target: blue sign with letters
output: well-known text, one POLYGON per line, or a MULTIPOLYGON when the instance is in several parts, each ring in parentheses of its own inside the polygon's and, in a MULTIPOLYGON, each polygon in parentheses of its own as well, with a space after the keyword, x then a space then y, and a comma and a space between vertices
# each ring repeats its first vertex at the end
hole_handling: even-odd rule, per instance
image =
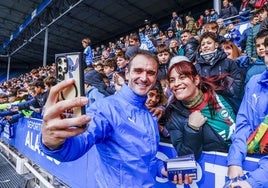
MULTIPOLYGON (((94 156, 90 155, 92 150, 96 149, 94 146, 86 155, 75 161, 62 163, 50 157, 43 154, 39 149, 39 139, 42 122, 41 120, 35 119, 21 118, 17 124, 15 124, 13 129, 14 133, 13 138, 10 138, 6 132, 1 132, 1 139, 17 148, 17 150, 23 154, 50 173, 54 175, 72 188, 76 188, 95 187, 92 182, 95 167, 94 156)), ((177 188, 190 187, 192 188, 223 187, 227 173, 226 158, 227 154, 218 152, 204 152, 198 162, 198 178, 190 185, 174 185, 166 178, 157 177, 157 188, 177 188)), ((164 143, 160 143, 157 157, 163 160, 176 157, 177 155, 175 150, 171 144, 164 143)), ((258 167, 258 158, 247 157, 243 167, 244 171, 252 171, 258 167)))

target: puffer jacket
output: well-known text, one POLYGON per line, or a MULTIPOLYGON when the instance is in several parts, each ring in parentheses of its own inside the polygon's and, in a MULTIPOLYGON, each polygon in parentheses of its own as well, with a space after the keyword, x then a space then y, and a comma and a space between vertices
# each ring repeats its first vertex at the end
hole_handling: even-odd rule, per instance
POLYGON ((216 52, 214 59, 212 62, 206 62, 204 58, 200 54, 197 54, 196 60, 197 64, 195 66, 199 74, 204 77, 208 77, 216 75, 218 75, 226 73, 230 74, 230 79, 233 79, 233 83, 230 88, 222 93, 221 93, 226 100, 231 104, 235 111, 236 112, 238 111, 244 92, 244 77, 245 77, 243 73, 238 66, 233 60, 229 59, 223 50, 219 49, 216 52))
MULTIPOLYGON (((201 127, 199 131, 195 131, 188 126, 189 116, 192 113, 185 107, 184 107, 181 101, 176 100, 167 107, 166 112, 166 116, 167 121, 165 125, 167 128, 170 134, 171 141, 178 154, 181 155, 194 154, 196 159, 198 159, 203 151, 211 151, 228 152, 229 142, 224 140, 207 122, 201 127)), ((202 114, 202 109, 201 112, 202 114)))
POLYGON ((96 167, 94 176, 96 187, 105 188, 129 187, 138 188, 143 187, 147 188, 155 186, 155 177, 162 167, 156 157, 158 143, 160 139, 157 124, 157 119, 151 115, 145 105, 146 98, 135 94, 128 86, 124 85, 118 93, 95 102, 87 109, 87 113, 92 117, 87 131, 82 134, 75 137, 68 138, 59 150, 49 151, 40 141, 40 149, 46 154, 60 161, 72 161, 82 156, 95 144, 97 149, 97 153, 92 153, 96 158, 96 167))
POLYGON ((196 52, 197 54, 197 49, 199 45, 199 41, 193 37, 191 38, 190 38, 188 42, 184 45, 182 47, 184 51, 184 56, 188 57, 188 58, 191 62, 195 62, 196 52))
POLYGON ((157 80, 159 80, 159 81, 163 79, 167 79, 168 77, 168 75, 167 75, 169 63, 164 63, 166 64, 159 64, 158 72, 157 76, 157 80))

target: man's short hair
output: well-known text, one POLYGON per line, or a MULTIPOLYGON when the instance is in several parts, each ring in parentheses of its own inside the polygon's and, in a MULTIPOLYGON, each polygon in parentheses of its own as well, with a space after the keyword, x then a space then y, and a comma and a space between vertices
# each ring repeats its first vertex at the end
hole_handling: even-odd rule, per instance
POLYGON ((191 31, 187 29, 185 29, 181 31, 181 35, 185 33, 190 33, 191 35, 191 31))

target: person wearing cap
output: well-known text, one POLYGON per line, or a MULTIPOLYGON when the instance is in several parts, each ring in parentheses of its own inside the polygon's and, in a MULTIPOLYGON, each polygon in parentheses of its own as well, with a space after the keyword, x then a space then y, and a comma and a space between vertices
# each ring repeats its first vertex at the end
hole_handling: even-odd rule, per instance
MULTIPOLYGON (((95 156, 96 169, 94 174, 89 175, 94 176, 93 187, 110 187, 114 188, 125 187, 140 187, 147 188, 155 187, 156 183, 156 176, 168 175, 164 169, 164 164, 156 157, 159 139, 157 120, 148 109, 145 104, 149 90, 153 87, 156 81, 158 67, 158 63, 155 55, 145 50, 140 50, 130 59, 126 73, 128 84, 124 84, 120 90, 115 94, 95 102, 86 110, 87 114, 78 117, 66 119, 60 119, 62 111, 71 107, 78 107, 86 105, 89 100, 85 97, 81 97, 71 100, 57 101, 58 93, 72 85, 75 81, 71 79, 61 82, 52 88, 46 106, 43 118, 42 132, 40 138, 40 150, 46 154, 62 162, 75 160, 81 157, 88 152, 95 156), (78 128, 84 124, 88 124, 86 128, 78 128), (97 150, 89 150, 94 144, 97 150), (77 128, 73 128, 75 124, 77 128)), ((175 176, 174 183, 178 184, 182 184, 182 177, 175 176)), ((186 176, 184 183, 191 183, 192 179, 186 176)))
POLYGON ((202 151, 212 151, 227 152, 230 144, 230 139, 235 127, 235 114, 230 104, 217 92, 227 89, 227 83, 219 86, 215 83, 220 82, 225 82, 226 75, 221 75, 211 78, 206 78, 199 75, 192 62, 185 56, 177 56, 172 58, 168 70, 169 86, 174 96, 169 100, 166 111, 167 116, 165 125, 169 132, 172 143, 178 154, 181 155, 194 154, 196 159, 199 159, 202 151))

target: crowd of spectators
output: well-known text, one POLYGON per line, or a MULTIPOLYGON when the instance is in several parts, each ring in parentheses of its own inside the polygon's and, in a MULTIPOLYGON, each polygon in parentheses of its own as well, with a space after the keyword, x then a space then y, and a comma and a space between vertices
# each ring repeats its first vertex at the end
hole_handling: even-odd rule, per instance
MULTIPOLYGON (((232 3, 227 0, 223 0, 220 12, 218 13, 213 9, 206 9, 202 15, 196 20, 190 13, 182 18, 176 12, 172 12, 172 17, 170 21, 169 27, 164 30, 160 29, 157 23, 152 24, 146 20, 144 26, 137 31, 129 34, 114 41, 109 42, 108 46, 103 45, 95 48, 91 48, 90 43, 90 38, 85 38, 81 41, 84 48, 85 74, 85 93, 90 99, 91 103, 100 98, 116 93, 127 80, 124 75, 129 60, 136 51, 140 49, 149 51, 157 55, 159 63, 158 81, 156 86, 149 93, 146 105, 154 114, 158 109, 160 113, 159 119, 159 130, 163 140, 170 142, 170 135, 165 127, 165 120, 163 120, 164 109, 169 103, 172 97, 172 93, 169 88, 169 78, 168 74, 171 58, 178 56, 185 56, 195 67, 199 75, 205 78, 222 75, 228 75, 228 81, 229 87, 224 91, 220 93, 231 106, 235 114, 238 111, 244 92, 245 85, 253 75, 263 72, 265 68, 264 58, 265 54, 264 40, 268 36, 267 19, 268 8, 267 1, 262 1, 259 5, 260 0, 253 4, 248 0, 242 0, 239 8, 235 7, 232 3), (238 23, 248 21, 251 25, 242 33, 235 27, 238 23), (89 93, 95 90, 95 94, 89 93)), ((31 70, 31 72, 24 74, 17 78, 13 78, 0 84, 0 116, 2 128, 7 123, 15 123, 20 117, 24 117, 42 118, 42 109, 46 101, 50 88, 57 83, 56 74, 56 66, 54 62, 51 66, 41 67, 31 70)))
MULTIPOLYGON (((240 95, 240 97, 235 97, 234 107, 237 112, 241 99, 241 89, 244 85, 244 80, 248 81, 251 76, 264 69, 263 56, 263 50, 257 47, 261 45, 255 40, 258 33, 267 29, 267 1, 262 1, 262 5, 253 5, 247 0, 242 0, 240 8, 235 7, 232 3, 227 0, 223 0, 221 9, 219 13, 213 9, 206 9, 197 21, 190 13, 183 17, 179 16, 176 11, 172 12, 172 17, 168 28, 161 30, 157 23, 151 24, 149 20, 145 20, 145 25, 136 32, 133 32, 112 42, 112 41, 106 46, 102 44, 101 47, 91 48, 91 42, 90 38, 84 38, 81 42, 84 49, 85 72, 91 69, 95 69, 103 78, 105 85, 102 90, 105 96, 115 93, 117 89, 126 81, 124 74, 127 64, 133 53, 139 49, 148 50, 157 55, 160 64, 159 69, 158 78, 164 92, 166 100, 171 96, 167 86, 168 80, 167 72, 170 59, 175 56, 183 55, 196 65, 197 69, 202 69, 201 73, 206 77, 228 72, 234 80, 238 88, 233 96, 240 95), (214 64, 222 64, 222 60, 230 62, 231 68, 225 68, 214 70, 213 66, 209 65, 209 69, 201 68, 206 62, 215 60, 214 64), (218 45, 214 49, 208 50, 202 47, 203 38, 209 38, 218 45), (250 26, 242 33, 234 27, 236 24, 246 20, 250 20, 250 26), (257 72, 255 70, 257 65, 260 65, 257 72), (234 47, 238 54, 234 55, 234 47), (220 59, 214 60, 218 55, 220 59), (250 71, 250 75, 246 74, 250 71), (215 50, 218 50, 211 55, 215 50)), ((17 78, 13 78, 1 83, 0 88, 1 108, 1 119, 10 120, 15 113, 21 116, 41 118, 42 108, 45 103, 48 92, 50 87, 56 84, 56 67, 54 62, 51 66, 41 67, 34 69, 29 73, 24 74, 17 78), (23 113, 23 109, 32 112, 30 113, 23 113), (15 102, 17 107, 13 108, 15 102), (24 96, 20 96, 23 92, 24 96)), ((92 87, 100 88, 96 81, 92 87)), ((268 32, 263 32, 260 36, 264 36, 268 32)))

